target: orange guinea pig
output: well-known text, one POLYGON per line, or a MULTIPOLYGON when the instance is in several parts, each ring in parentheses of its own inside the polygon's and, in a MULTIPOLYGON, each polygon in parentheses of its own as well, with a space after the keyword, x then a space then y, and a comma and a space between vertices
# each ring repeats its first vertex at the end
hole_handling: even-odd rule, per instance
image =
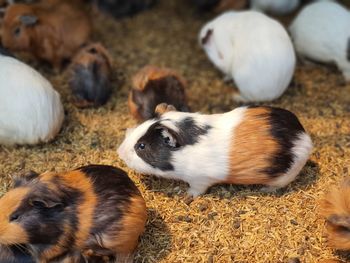
POLYGON ((158 104, 165 103, 173 106, 179 111, 186 112, 190 111, 187 105, 185 90, 186 84, 183 78, 174 71, 166 68, 160 68, 149 65, 141 69, 132 79, 132 88, 129 93, 128 105, 131 113, 135 118, 141 121, 150 119, 156 116, 155 109, 158 104))
POLYGON ((328 239, 328 245, 336 249, 343 250, 350 250, 350 179, 348 178, 341 183, 340 187, 331 189, 322 201, 321 204, 321 213, 325 218, 327 223, 328 239))
POLYGON ((109 98, 112 91, 111 79, 112 71, 112 59, 104 46, 99 43, 94 43, 82 48, 79 52, 73 59, 70 68, 70 79, 69 84, 74 96, 74 103, 77 107, 82 108, 92 106, 96 107, 105 104, 109 98))
POLYGON ((147 216, 145 202, 138 189, 123 170, 110 166, 98 165, 89 165, 72 171, 60 173, 47 172, 39 175, 33 172, 26 176, 15 181, 14 188, 4 195, 0 200, 0 246, 25 245, 36 262, 44 263, 63 262, 67 263, 90 262, 132 262, 132 255, 138 243, 139 236, 143 233, 147 216))
POLYGON ((24 51, 32 53, 37 58, 50 62, 56 69, 60 69, 64 60, 69 60, 84 43, 88 42, 91 34, 91 22, 88 15, 82 7, 73 1, 55 0, 49 0, 32 4, 15 4, 11 5, 6 9, 2 29, 2 40, 4 47, 8 48, 13 51, 24 51))

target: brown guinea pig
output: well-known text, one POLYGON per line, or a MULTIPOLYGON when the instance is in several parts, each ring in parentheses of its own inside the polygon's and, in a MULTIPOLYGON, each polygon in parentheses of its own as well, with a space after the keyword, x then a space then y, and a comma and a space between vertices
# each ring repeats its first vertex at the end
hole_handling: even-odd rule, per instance
POLYGON ((132 262, 132 255, 138 243, 139 236, 143 233, 147 216, 145 202, 137 188, 124 171, 111 166, 97 165, 89 165, 72 171, 60 173, 47 172, 39 175, 33 172, 15 181, 14 187, 0 199, 0 245, 9 246, 16 244, 22 244, 26 246, 37 262, 45 263, 60 262, 74 263, 79 262, 132 262))
POLYGON ((78 107, 82 108, 92 106, 96 107, 105 104, 109 98, 112 91, 111 81, 112 67, 113 62, 107 50, 99 43, 94 43, 82 48, 74 58, 70 67, 70 80, 69 84, 74 96, 74 104, 78 107))
POLYGON ((328 241, 329 246, 341 250, 350 250, 350 179, 345 179, 338 188, 335 187, 329 191, 325 197, 321 202, 321 213, 323 217, 325 217, 327 223, 328 241))
POLYGON ((85 10, 78 4, 73 1, 57 0, 48 0, 42 2, 31 4, 14 4, 9 6, 6 10, 3 23, 2 34, 3 46, 13 51, 24 51, 29 52, 38 58, 49 62, 57 69, 61 68, 62 64, 65 60, 69 60, 84 43, 88 42, 91 34, 91 25, 89 17, 85 10))
POLYGON ((141 69, 132 79, 132 88, 129 93, 128 105, 131 113, 135 118, 141 121, 155 117, 155 109, 158 104, 162 103, 166 103, 174 106, 179 111, 186 112, 190 111, 187 105, 185 90, 186 84, 183 78, 179 76, 176 72, 170 69, 157 67, 149 65, 141 69))

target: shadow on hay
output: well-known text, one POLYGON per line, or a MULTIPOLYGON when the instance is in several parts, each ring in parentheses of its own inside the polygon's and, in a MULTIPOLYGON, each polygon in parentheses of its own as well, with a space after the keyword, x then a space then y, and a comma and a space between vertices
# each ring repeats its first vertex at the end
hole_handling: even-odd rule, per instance
POLYGON ((170 253, 171 247, 171 242, 172 238, 169 230, 162 217, 156 210, 152 209, 148 209, 148 218, 145 232, 142 236, 135 256, 135 263, 151 263, 160 261, 166 257, 170 253))
MULTIPOLYGON (((304 189, 313 184, 317 181, 320 176, 320 169, 318 164, 314 162, 309 160, 305 166, 297 177, 296 180, 286 187, 278 190, 276 192, 266 193, 261 191, 262 186, 258 185, 244 185, 222 184, 217 185, 210 187, 204 195, 212 195, 216 196, 220 198, 229 198, 234 194, 248 190, 250 194, 282 196, 291 192, 296 191, 300 189, 304 189)), ((173 197, 177 195, 186 193, 189 185, 181 181, 172 180, 160 178, 153 176, 142 176, 141 180, 148 190, 155 192, 161 192, 169 197, 173 197)))

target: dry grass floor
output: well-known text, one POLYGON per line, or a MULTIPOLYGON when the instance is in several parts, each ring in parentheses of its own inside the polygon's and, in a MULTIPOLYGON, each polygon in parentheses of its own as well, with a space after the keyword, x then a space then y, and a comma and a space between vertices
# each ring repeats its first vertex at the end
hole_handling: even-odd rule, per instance
POLYGON ((67 84, 66 76, 55 75, 42 66, 38 69, 53 82, 55 88, 61 93, 67 114, 63 129, 55 141, 50 144, 32 147, 0 148, 1 193, 7 191, 12 173, 31 169, 40 172, 48 170, 67 170, 90 163, 114 165, 126 169, 141 191, 147 203, 149 218, 146 231, 141 240, 136 256, 136 262, 299 262, 294 258, 299 258, 301 262, 318 262, 322 259, 339 258, 346 260, 347 255, 337 253, 326 246, 324 222, 317 212, 317 202, 329 187, 350 174, 350 84, 345 84, 341 75, 337 70, 319 65, 299 64, 292 84, 282 98, 270 104, 288 109, 297 114, 314 141, 315 148, 310 161, 296 181, 286 189, 274 195, 260 193, 259 187, 221 186, 212 187, 208 193, 188 204, 184 200, 187 187, 184 183, 140 175, 130 170, 118 159, 116 148, 123 139, 125 129, 136 124, 129 115, 126 102, 131 76, 142 66, 149 63, 174 68, 184 75, 189 84, 188 95, 192 110, 208 113, 224 112, 239 106, 231 100, 232 86, 224 83, 221 74, 216 71, 197 44, 197 32, 210 15, 201 16, 188 7, 184 0, 163 1, 155 8, 132 18, 116 21, 99 14, 95 20, 95 37, 109 48, 115 60, 115 76, 124 81, 115 81, 115 92, 106 106, 98 109, 78 110, 70 102, 71 96, 67 84))

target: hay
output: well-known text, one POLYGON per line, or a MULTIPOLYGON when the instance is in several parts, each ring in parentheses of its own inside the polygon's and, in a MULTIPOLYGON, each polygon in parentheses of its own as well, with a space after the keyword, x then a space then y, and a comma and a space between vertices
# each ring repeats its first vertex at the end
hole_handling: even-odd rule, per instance
POLYGON ((70 102, 71 97, 65 75, 55 75, 41 65, 38 69, 50 79, 62 96, 67 115, 64 127, 56 140, 50 144, 32 147, 0 148, 1 194, 8 188, 11 175, 16 172, 30 169, 40 172, 51 170, 61 171, 92 163, 114 165, 126 169, 141 191, 147 203, 149 217, 146 231, 141 240, 136 256, 136 262, 296 262, 317 262, 322 259, 347 258, 347 254, 338 254, 328 248, 325 242, 324 220, 317 214, 317 201, 328 188, 350 173, 350 84, 345 84, 340 73, 331 68, 317 65, 299 64, 292 84, 282 98, 270 104, 288 109, 297 114, 314 141, 315 149, 310 161, 296 181, 287 188, 274 195, 261 193, 258 187, 246 187, 229 185, 212 187, 209 192, 190 203, 185 200, 186 184, 179 182, 143 176, 127 169, 117 156, 116 149, 124 136, 125 129, 136 124, 128 114, 126 101, 131 76, 141 67, 148 63, 174 68, 184 75, 189 84, 189 103, 193 110, 208 113, 216 113, 230 110, 239 105, 231 101, 232 86, 223 82, 221 73, 217 72, 197 45, 197 34, 201 26, 210 16, 197 14, 186 5, 185 1, 163 1, 155 8, 132 18, 115 21, 100 14, 95 15, 95 38, 109 48, 115 60, 115 73, 122 82, 115 80, 115 91, 107 105, 98 109, 78 110, 70 102))

